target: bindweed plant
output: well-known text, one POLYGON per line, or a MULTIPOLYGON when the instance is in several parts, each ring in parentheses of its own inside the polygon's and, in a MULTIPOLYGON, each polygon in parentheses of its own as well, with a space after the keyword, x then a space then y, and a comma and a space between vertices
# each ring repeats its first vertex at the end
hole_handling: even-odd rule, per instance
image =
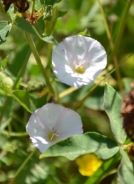
POLYGON ((7 184, 61 184, 65 183, 70 184, 134 184, 134 84, 133 80, 134 76, 133 50, 134 46, 133 37, 134 29, 133 22, 134 12, 133 14, 134 5, 132 0, 95 0, 72 0, 1 0, 0 5, 0 120, 0 183, 7 184))

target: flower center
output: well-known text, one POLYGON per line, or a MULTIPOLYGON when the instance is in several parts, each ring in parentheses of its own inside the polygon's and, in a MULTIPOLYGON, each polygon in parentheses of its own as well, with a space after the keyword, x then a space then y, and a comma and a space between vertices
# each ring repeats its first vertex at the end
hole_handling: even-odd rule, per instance
POLYGON ((49 132, 48 135, 48 139, 51 141, 55 141, 58 137, 59 135, 54 132, 49 132))
POLYGON ((85 69, 83 65, 79 66, 76 66, 75 68, 75 72, 80 73, 78 74, 83 74, 85 71, 85 69))

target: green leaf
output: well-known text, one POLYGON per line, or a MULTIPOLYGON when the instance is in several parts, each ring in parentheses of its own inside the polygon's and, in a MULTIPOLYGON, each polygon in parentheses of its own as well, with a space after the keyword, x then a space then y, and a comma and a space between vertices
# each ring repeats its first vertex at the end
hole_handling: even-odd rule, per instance
POLYGON ((13 59, 12 63, 8 68, 11 73, 15 76, 17 76, 25 61, 27 57, 30 57, 30 49, 28 44, 25 44, 20 46, 16 49, 16 53, 14 58, 13 59))
POLYGON ((99 86, 93 91, 95 92, 91 94, 90 97, 89 97, 84 101, 84 105, 88 108, 96 110, 104 110, 103 103, 104 88, 104 87, 99 86))
POLYGON ((88 133, 80 135, 75 135, 69 138, 54 145, 44 152, 40 157, 40 158, 49 157, 62 156, 66 157, 71 160, 73 160, 77 158, 78 156, 89 153, 95 153, 101 157, 103 159, 107 159, 111 157, 117 153, 119 149, 119 148, 116 143, 111 140, 108 138, 99 134, 93 132, 89 132, 91 133, 88 133))
POLYGON ((29 112, 32 113, 31 110, 30 104, 30 100, 29 93, 27 91, 21 90, 15 90, 17 91, 13 91, 12 94, 13 98, 22 106, 29 112))
POLYGON ((49 6, 47 5, 49 5, 53 6, 60 2, 62 0, 45 0, 45 5, 49 6))
POLYGON ((11 120, 11 118, 9 118, 6 122, 2 123, 2 125, 0 127, 0 132, 1 132, 10 124, 11 120))
POLYGON ((33 35, 34 36, 40 37, 38 36, 40 36, 34 27, 35 26, 33 26, 27 21, 23 18, 21 17, 17 17, 14 22, 14 24, 20 28, 21 29, 33 35))
POLYGON ((0 71, 0 83, 1 89, 3 85, 3 92, 5 88, 5 91, 8 91, 10 92, 10 90, 13 91, 10 89, 13 85, 13 80, 4 73, 5 72, 0 71), (8 90, 6 90, 6 89, 7 89, 8 90))
POLYGON ((43 97, 39 97, 32 95, 30 95, 30 100, 32 107, 32 111, 34 111, 39 108, 43 106, 43 105, 47 103, 48 94, 44 95, 43 97))
POLYGON ((37 0, 39 1, 35 1, 35 10, 38 11, 39 11, 44 4, 45 4, 45 0, 37 0))
POLYGON ((7 40, 7 38, 12 26, 10 23, 9 25, 7 21, 0 21, 0 44, 1 44, 7 40))
POLYGON ((8 21, 0 21, 0 30, 1 30, 8 25, 8 21))
MULTIPOLYGON (((6 84, 2 82, 4 81, 0 81, 0 89, 5 93, 7 94, 5 95, 10 95, 12 93, 12 89, 6 84)), ((1 77, 1 76, 0 75, 0 77, 1 77)), ((0 80, 1 80, 1 79, 0 78, 0 80)))
MULTIPOLYGON (((41 6, 45 5, 45 1, 47 0, 35 0, 35 4, 34 8, 37 12, 38 11, 43 7, 41 6)), ((29 0, 30 3, 33 3, 33 0, 29 0)))
POLYGON ((40 40, 51 43, 56 42, 55 39, 51 36, 45 36, 41 37, 41 36, 37 31, 34 26, 33 26, 27 21, 23 18, 21 17, 17 17, 14 22, 14 24, 20 28, 21 29, 33 35, 34 36, 38 37, 40 40))
POLYGON ((67 12, 68 11, 58 11, 58 15, 57 18, 60 18, 64 16, 67 12))
POLYGON ((54 38, 54 37, 50 35, 51 36, 46 36, 42 37, 42 40, 49 43, 53 43, 57 44, 57 42, 54 38))
POLYGON ((107 85, 105 86, 104 101, 104 108, 110 120, 110 124, 112 132, 114 136, 118 143, 123 144, 125 142, 126 138, 126 134, 123 128, 123 118, 122 120, 120 113, 121 115, 121 110, 122 100, 119 95, 115 90, 114 88, 109 85, 107 85))
POLYGON ((6 69, 9 58, 9 56, 6 56, 0 63, 1 63, 0 66, 3 68, 1 69, 6 69))
POLYGON ((123 149, 120 149, 120 152, 122 156, 122 160, 118 170, 119 182, 121 184, 134 184, 134 166, 132 162, 130 160, 126 153, 123 149))
POLYGON ((11 4, 7 12, 7 13, 11 20, 12 23, 13 20, 15 15, 14 12, 14 4, 11 4))

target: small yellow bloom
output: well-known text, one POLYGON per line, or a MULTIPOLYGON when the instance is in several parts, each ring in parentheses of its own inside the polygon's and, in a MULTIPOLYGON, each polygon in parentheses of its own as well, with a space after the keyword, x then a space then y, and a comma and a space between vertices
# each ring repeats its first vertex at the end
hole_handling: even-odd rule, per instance
POLYGON ((81 175, 85 176, 89 176, 93 175, 96 170, 97 172, 97 170, 102 164, 102 160, 100 160, 98 156, 94 154, 86 154, 88 155, 84 155, 76 159, 76 164, 77 164, 79 168, 79 173, 80 171, 81 175))

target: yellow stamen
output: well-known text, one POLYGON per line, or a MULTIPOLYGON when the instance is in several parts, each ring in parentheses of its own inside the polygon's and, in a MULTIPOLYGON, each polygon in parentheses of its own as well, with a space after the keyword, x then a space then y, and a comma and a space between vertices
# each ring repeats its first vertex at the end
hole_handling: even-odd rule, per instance
POLYGON ((58 137, 59 135, 53 132, 49 132, 48 135, 48 139, 51 141, 55 141, 58 137))
POLYGON ((85 70, 84 66, 76 66, 75 69, 76 72, 82 74, 86 71, 85 70))

